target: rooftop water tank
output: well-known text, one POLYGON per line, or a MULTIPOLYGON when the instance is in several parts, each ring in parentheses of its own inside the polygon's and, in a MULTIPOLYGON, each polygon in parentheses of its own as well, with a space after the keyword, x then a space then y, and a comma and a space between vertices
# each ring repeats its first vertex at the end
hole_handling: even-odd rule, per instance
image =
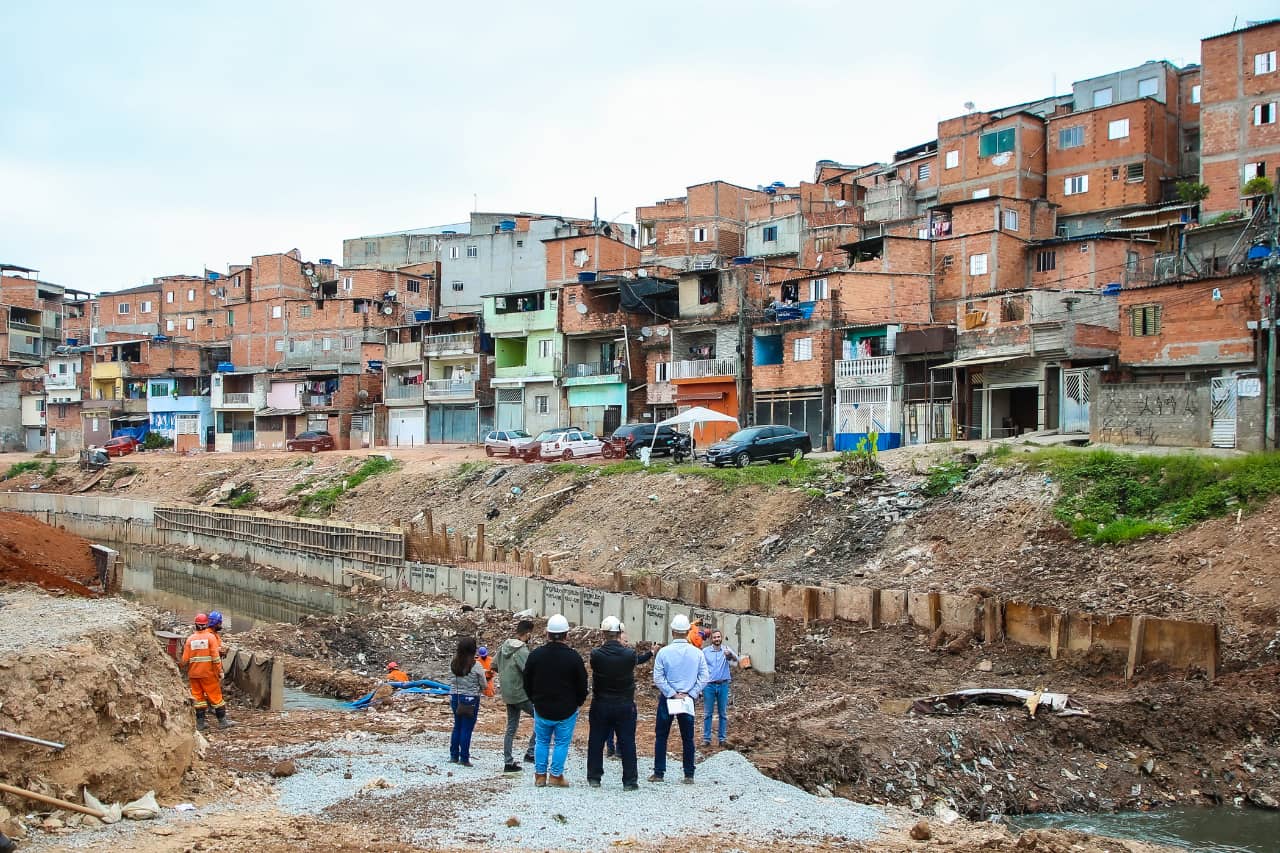
POLYGON ((581 283, 591 283, 597 281, 597 274, 594 272, 579 272, 576 279, 581 283))
POLYGON ((414 321, 419 323, 428 322, 431 320, 432 313, 430 309, 414 310, 414 321))
POLYGON ((216 372, 223 373, 235 372, 235 368, 233 362, 219 362, 216 368, 216 372))
POLYGON ((499 230, 505 232, 514 231, 516 226, 515 220, 501 220, 499 223, 499 230))
POLYGON ((1122 289, 1122 285, 1119 283, 1109 283, 1104 286, 1101 291, 1101 294, 1111 296, 1118 295, 1122 289))
POLYGON ((731 262, 734 266, 750 265, 754 262, 754 258, 750 256, 741 256, 737 257, 734 257, 731 262))

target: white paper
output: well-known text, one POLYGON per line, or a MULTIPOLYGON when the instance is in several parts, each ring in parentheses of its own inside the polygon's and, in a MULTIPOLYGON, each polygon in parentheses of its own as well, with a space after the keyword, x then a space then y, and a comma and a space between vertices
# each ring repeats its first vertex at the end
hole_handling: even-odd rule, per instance
POLYGON ((694 715, 694 702, 691 697, 677 698, 673 697, 667 699, 667 710, 670 715, 686 714, 690 715, 694 715))

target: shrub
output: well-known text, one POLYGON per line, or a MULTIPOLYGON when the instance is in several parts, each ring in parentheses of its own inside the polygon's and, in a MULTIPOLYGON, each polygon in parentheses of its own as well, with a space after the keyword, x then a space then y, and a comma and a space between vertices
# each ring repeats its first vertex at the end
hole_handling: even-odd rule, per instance
POLYGON ((38 469, 42 466, 37 460, 24 461, 26 462, 15 463, 9 467, 2 479, 10 479, 31 471, 38 469))
POLYGON ((174 441, 158 433, 152 431, 147 433, 142 444, 142 449, 147 450, 152 450, 172 448, 174 445, 174 441))
POLYGON ((1262 175, 1257 175, 1244 184, 1241 190, 1242 196, 1265 195, 1273 195, 1275 191, 1275 186, 1271 179, 1262 175))

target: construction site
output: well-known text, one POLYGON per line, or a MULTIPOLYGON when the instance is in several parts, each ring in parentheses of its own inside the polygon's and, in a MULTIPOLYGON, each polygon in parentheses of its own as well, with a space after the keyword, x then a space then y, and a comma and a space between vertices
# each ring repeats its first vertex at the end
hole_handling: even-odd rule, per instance
MULTIPOLYGON (((0 483, 0 732, 0 782, 0 831, 26 849, 279 850, 325 846, 337 850, 658 850, 676 841, 709 849, 1044 851, 1274 850, 1280 824, 1280 500, 1265 489, 1238 490, 1206 511, 1210 489, 1229 490, 1250 462, 1131 457, 977 442, 730 470, 636 462, 529 464, 451 452, 217 455, 140 454, 102 473, 67 465, 28 466, 0 483), (512 634, 517 611, 534 617, 536 646, 551 615, 567 616, 570 644, 584 656, 602 641, 601 619, 617 615, 640 651, 666 641, 673 616, 701 617, 752 663, 733 674, 727 745, 699 748, 697 786, 649 785, 624 793, 617 762, 606 762, 603 788, 585 785, 586 718, 580 719, 563 790, 535 789, 531 773, 502 773, 502 700, 481 702, 471 769, 448 763, 451 710, 442 696, 379 689, 388 660, 415 678, 446 679, 457 636, 494 648, 512 634), (174 654, 197 611, 226 614, 228 716, 237 727, 200 733, 174 654), (1215 475, 1137 536, 1111 536, 1109 476, 1155 492, 1190 480, 1193 463, 1215 475)), ((656 704, 650 664, 636 669, 641 778, 652 764, 656 704)))

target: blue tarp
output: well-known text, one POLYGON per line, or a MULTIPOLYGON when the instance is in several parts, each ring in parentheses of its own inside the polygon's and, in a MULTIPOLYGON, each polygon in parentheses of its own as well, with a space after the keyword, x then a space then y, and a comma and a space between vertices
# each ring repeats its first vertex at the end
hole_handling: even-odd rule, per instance
POLYGON ((151 431, 151 427, 149 423, 145 423, 135 427, 125 427, 117 428, 112 431, 112 437, 131 436, 140 443, 144 441, 147 434, 151 431))
MULTIPOLYGON (((440 696, 447 695, 451 692, 449 686, 432 680, 423 679, 409 682, 385 682, 394 689, 402 693, 440 696)), ((376 691, 371 691, 363 696, 349 703, 348 707, 353 710, 359 710, 367 707, 371 702, 376 691)))

